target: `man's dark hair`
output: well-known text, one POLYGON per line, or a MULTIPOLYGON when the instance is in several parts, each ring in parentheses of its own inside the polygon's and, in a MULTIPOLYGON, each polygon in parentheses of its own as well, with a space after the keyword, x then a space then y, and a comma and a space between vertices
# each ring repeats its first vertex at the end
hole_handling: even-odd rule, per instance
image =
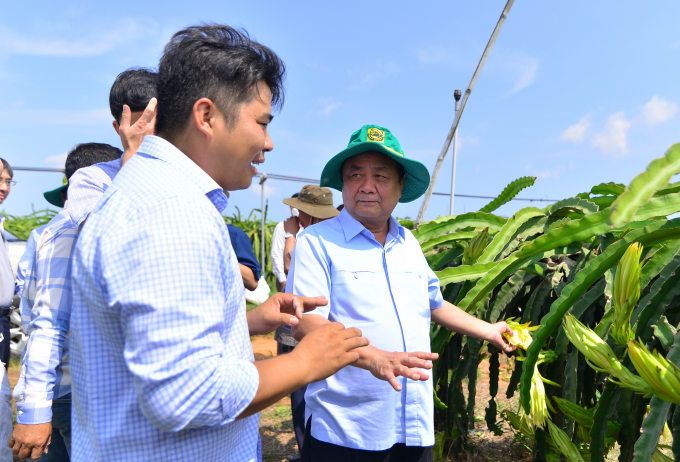
POLYGON ((0 159, 0 160, 2 163, 3 170, 6 170, 11 179, 12 177, 13 179, 13 171, 11 167, 7 161, 1 158, 0 159))
POLYGON ((236 122, 242 104, 251 101, 256 94, 258 81, 264 81, 272 92, 272 107, 278 109, 283 105, 284 97, 283 81, 285 76, 285 64, 271 49, 251 39, 245 30, 237 30, 225 25, 208 24, 186 28, 176 33, 166 46, 158 69, 158 108, 155 128, 157 133, 168 136, 182 132, 191 116, 195 102, 204 97, 213 101, 224 116, 229 127, 236 122))
POLYGON ((119 149, 108 144, 100 143, 83 143, 75 146, 68 154, 65 164, 65 174, 68 179, 79 169, 103 162, 107 162, 118 159, 122 156, 123 152, 119 149))
POLYGON ((115 120, 120 124, 123 111, 123 105, 129 105, 131 112, 143 111, 147 106, 152 97, 156 97, 157 92, 156 88, 157 78, 157 74, 153 69, 139 68, 131 68, 118 75, 111 88, 109 99, 110 111, 115 120))
POLYGON ((291 197, 291 198, 295 198, 299 196, 300 193, 298 192, 299 193, 294 193, 291 197))

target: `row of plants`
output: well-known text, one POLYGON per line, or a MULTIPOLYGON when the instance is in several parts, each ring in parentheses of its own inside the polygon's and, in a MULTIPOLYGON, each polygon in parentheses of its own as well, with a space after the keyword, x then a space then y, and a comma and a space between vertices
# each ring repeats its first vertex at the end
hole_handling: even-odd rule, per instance
MULTIPOLYGON (((265 206, 265 259, 264 266, 261 260, 261 214, 261 209, 251 210, 247 216, 242 215, 238 207, 233 215, 224 217, 225 223, 233 225, 243 230, 251 240, 253 251, 264 270, 262 274, 271 288, 275 291, 275 277, 273 273, 270 258, 272 236, 276 223, 266 218, 268 206, 265 206)), ((27 240, 32 230, 48 223, 58 213, 52 210, 46 209, 33 212, 29 215, 19 216, 2 213, 5 218, 4 229, 23 240, 27 240)))
POLYGON ((32 230, 46 224, 55 216, 57 212, 47 209, 43 210, 35 211, 28 215, 24 216, 18 216, 7 214, 3 211, 2 213, 5 218, 4 225, 4 229, 11 233, 20 239, 27 240, 32 230))
POLYGON ((441 354, 433 369, 435 401, 437 458, 469 450, 469 431, 474 428, 477 372, 482 353, 487 352, 490 365, 490 398, 484 414, 488 430, 500 433, 500 419, 508 420, 517 433, 531 443, 535 460, 603 461, 616 444, 620 452, 619 461, 680 460, 680 337, 680 218, 672 218, 680 209, 680 183, 668 183, 680 170, 680 144, 676 144, 627 185, 606 182, 574 197, 564 199, 545 208, 525 207, 507 219, 492 213, 535 182, 533 177, 520 178, 507 186, 500 196, 477 212, 437 218, 414 230, 431 268, 438 274, 445 298, 467 312, 492 323, 505 319, 518 334, 508 339, 519 346, 513 355, 516 363, 505 394, 509 399, 519 392, 519 409, 498 412, 499 350, 477 340, 460 336, 433 324, 431 331, 432 350, 441 354))

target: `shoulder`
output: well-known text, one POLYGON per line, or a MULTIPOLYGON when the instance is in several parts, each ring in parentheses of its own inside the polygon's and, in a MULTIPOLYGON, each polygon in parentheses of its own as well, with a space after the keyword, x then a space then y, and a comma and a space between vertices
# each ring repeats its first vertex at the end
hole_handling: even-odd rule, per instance
POLYGON ((345 241, 341 224, 337 217, 335 217, 313 225, 303 230, 297 237, 297 241, 300 242, 300 239, 315 242, 330 242, 337 243, 345 241))
POLYGON ((98 179, 98 180, 111 181, 121 169, 122 163, 122 159, 117 159, 112 161, 100 163, 79 169, 75 172, 69 181, 69 190, 72 185, 76 185, 82 182, 87 182, 98 179))
POLYGON ((227 224, 227 227, 232 241, 236 239, 242 239, 244 238, 249 239, 246 233, 240 228, 232 224, 227 224))
POLYGON ((69 239, 72 240, 77 236, 76 227, 66 209, 62 211, 53 217, 40 234, 37 240, 37 247, 40 248, 48 245, 53 244, 59 240, 69 239))

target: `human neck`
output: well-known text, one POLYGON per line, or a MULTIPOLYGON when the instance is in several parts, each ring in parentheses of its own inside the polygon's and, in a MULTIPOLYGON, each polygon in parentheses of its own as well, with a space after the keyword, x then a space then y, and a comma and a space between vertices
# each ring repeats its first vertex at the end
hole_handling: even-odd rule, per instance
POLYGON ((371 232, 376 240, 384 247, 389 230, 389 218, 385 219, 378 217, 372 220, 359 217, 352 215, 355 219, 361 223, 367 230, 371 232))

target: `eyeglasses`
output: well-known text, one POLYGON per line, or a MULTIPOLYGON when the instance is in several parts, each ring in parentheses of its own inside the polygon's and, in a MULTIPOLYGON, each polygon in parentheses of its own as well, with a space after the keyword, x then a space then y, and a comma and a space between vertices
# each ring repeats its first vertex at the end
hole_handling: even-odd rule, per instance
POLYGON ((16 181, 14 181, 9 179, 3 180, 5 179, 0 179, 0 182, 4 183, 8 186, 12 186, 16 185, 16 181))

